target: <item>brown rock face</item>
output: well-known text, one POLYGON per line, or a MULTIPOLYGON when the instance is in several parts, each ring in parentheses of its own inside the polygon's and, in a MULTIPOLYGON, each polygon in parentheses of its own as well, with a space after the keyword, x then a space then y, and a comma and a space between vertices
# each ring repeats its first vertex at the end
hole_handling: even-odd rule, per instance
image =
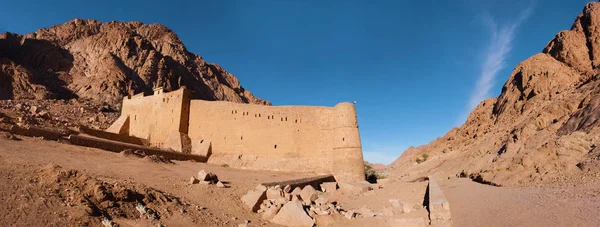
POLYGON ((600 176, 599 162, 600 152, 596 148, 600 140, 600 127, 600 76, 598 72, 600 68, 600 2, 588 3, 569 31, 561 31, 547 44, 542 53, 537 54, 522 62, 517 66, 505 84, 499 97, 485 100, 476 107, 462 126, 453 129, 445 135, 423 146, 409 149, 391 165, 391 171, 413 179, 432 173, 440 177, 465 176, 480 181, 500 185, 554 184, 580 179, 582 175, 600 176), (418 165, 415 158, 421 158, 427 153, 428 159, 418 165))
POLYGON ((64 24, 51 27, 47 29, 41 29, 32 34, 22 35, 8 33, 0 34, 0 99, 59 99, 82 98, 111 103, 118 103, 124 95, 142 92, 151 93, 153 88, 162 86, 169 90, 174 90, 184 86, 194 91, 198 98, 208 100, 223 100, 235 102, 271 105, 268 101, 259 99, 240 85, 238 79, 218 65, 207 63, 198 55, 188 52, 182 42, 170 29, 158 24, 145 25, 139 22, 114 22, 102 23, 98 21, 75 19, 64 24))

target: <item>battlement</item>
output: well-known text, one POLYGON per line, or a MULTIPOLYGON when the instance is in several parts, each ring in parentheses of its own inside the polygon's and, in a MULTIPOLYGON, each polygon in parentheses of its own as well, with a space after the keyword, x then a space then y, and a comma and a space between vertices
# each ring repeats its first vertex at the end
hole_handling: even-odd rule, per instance
POLYGON ((184 88, 167 93, 161 88, 156 88, 153 95, 126 97, 123 102, 122 115, 129 117, 129 130, 120 130, 133 136, 146 139, 154 146, 172 149, 179 152, 199 154, 209 156, 208 162, 228 165, 239 168, 311 172, 319 174, 331 174, 345 181, 355 181, 364 180, 364 172, 362 152, 355 108, 352 103, 340 103, 333 107, 317 106, 268 106, 217 101, 191 100, 191 94, 184 88))

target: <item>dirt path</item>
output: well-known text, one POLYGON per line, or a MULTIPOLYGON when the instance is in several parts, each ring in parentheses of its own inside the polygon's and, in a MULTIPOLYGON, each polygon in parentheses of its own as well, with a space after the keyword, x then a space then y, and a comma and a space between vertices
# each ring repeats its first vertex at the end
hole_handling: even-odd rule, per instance
POLYGON ((441 181, 439 183, 451 206, 453 226, 485 226, 489 227, 502 226, 598 226, 600 222, 600 184, 592 183, 575 187, 555 188, 516 188, 496 187, 475 183, 468 179, 461 178, 441 181))

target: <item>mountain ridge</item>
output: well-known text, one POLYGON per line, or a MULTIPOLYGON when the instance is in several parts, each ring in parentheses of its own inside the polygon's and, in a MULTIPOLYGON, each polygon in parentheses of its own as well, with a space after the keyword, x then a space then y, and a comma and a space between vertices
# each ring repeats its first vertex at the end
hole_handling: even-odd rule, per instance
POLYGON ((189 52, 177 35, 171 29, 159 24, 144 24, 140 22, 102 22, 95 20, 74 19, 65 23, 38 30, 32 33, 21 35, 7 32, 0 35, 0 83, 0 99, 58 99, 85 98, 100 102, 118 103, 123 96, 142 92, 151 93, 153 88, 161 86, 168 90, 174 90, 184 86, 195 92, 196 98, 208 100, 221 100, 244 103, 270 105, 270 102, 258 98, 241 86, 237 78, 217 64, 205 62, 202 56, 189 52))
POLYGON ((498 185, 526 185, 563 182, 586 175, 599 176, 596 166, 600 166, 597 161, 600 154, 596 147, 600 140, 597 135, 600 116, 600 88, 600 3, 592 2, 587 4, 581 13, 576 18, 570 30, 561 31, 551 40, 541 52, 530 57, 517 65, 504 85, 499 96, 482 101, 470 114, 463 125, 452 130, 428 144, 408 149, 390 165, 390 171, 406 177, 413 177, 431 174, 447 177, 463 176, 498 185), (426 153, 430 159, 418 165, 416 159, 426 153))

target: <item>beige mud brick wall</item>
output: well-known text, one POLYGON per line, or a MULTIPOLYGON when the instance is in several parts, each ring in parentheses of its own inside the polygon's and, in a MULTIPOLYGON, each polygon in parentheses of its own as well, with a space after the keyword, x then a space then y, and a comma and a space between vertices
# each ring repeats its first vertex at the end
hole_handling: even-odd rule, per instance
POLYGON ((146 96, 140 94, 130 97, 125 97, 123 101, 122 110, 122 116, 129 116, 129 135, 140 138, 147 139, 151 146, 159 147, 182 152, 181 141, 187 132, 187 128, 189 109, 189 102, 191 98, 191 94, 185 89, 181 89, 171 92, 166 93, 162 88, 155 89, 154 95, 146 96))
POLYGON ((193 145, 198 141, 211 142, 212 154, 209 159, 210 163, 226 164, 236 168, 261 169, 269 170, 310 172, 320 174, 333 174, 338 181, 357 181, 364 180, 364 172, 363 159, 355 108, 352 103, 341 103, 333 107, 285 106, 267 106, 216 101, 191 100, 188 133, 193 145))

